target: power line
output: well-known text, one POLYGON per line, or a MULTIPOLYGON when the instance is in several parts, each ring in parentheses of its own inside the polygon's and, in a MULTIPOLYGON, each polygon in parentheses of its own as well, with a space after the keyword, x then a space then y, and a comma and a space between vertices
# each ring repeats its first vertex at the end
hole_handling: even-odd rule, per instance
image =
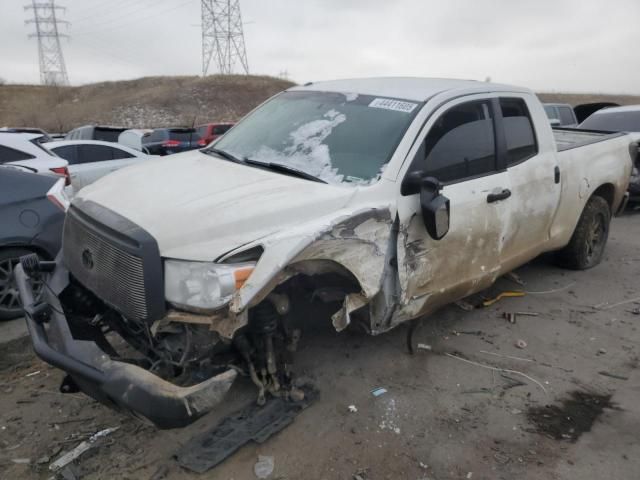
MULTIPOLYGON (((105 28, 97 28, 76 33, 74 31, 74 36, 94 35, 94 33, 113 30, 128 27, 133 23, 137 25, 146 22, 159 16, 178 9, 194 1, 195 0, 188 0, 168 8, 154 11, 152 14, 141 17, 136 17, 132 18, 131 14, 150 8, 146 6, 141 9, 129 11, 126 16, 115 18, 103 23, 103 25, 111 23, 122 18, 126 18, 124 21, 105 28)), ((153 2, 157 5, 157 0, 153 2)))
POLYGON ((32 0, 32 4, 24 6, 25 11, 29 10, 33 10, 34 18, 25 21, 26 24, 35 24, 36 33, 29 34, 29 38, 37 37, 38 41, 39 62, 41 83, 45 85, 68 85, 69 82, 61 46, 60 37, 68 37, 68 35, 59 33, 58 24, 64 24, 68 26, 69 22, 58 19, 56 14, 58 10, 64 10, 63 7, 55 5, 54 0, 32 0))
POLYGON ((99 18, 103 19, 105 15, 109 15, 112 13, 121 13, 123 7, 117 9, 113 7, 120 7, 118 6, 131 1, 129 0, 117 0, 114 2, 109 2, 108 7, 110 10, 109 12, 105 12, 105 4, 97 5, 93 5, 92 7, 78 10, 78 11, 71 12, 77 14, 79 13, 84 16, 77 18, 72 17, 70 20, 76 23, 83 21, 87 19, 92 19, 96 18, 96 13, 99 12, 99 18), (86 15, 89 11, 92 14, 86 15))
POLYGON ((201 0, 202 46, 202 75, 207 76, 212 58, 217 65, 219 72, 223 74, 231 74, 238 63, 245 74, 249 74, 249 70, 244 39, 243 28, 240 9, 239 0, 201 0))

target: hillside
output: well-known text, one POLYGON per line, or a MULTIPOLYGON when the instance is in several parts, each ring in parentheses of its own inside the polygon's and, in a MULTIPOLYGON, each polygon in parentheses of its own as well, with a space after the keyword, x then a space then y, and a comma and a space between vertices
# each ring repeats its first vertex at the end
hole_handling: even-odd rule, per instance
MULTIPOLYGON (((22 126, 39 127, 51 132, 64 132, 83 124, 104 124, 146 128, 174 125, 187 125, 211 121, 236 120, 270 96, 291 86, 291 82, 264 76, 225 76, 215 75, 206 77, 148 77, 126 81, 105 82, 75 87, 47 87, 36 85, 0 85, 0 126, 22 126)), ((640 104, 640 97, 632 96, 594 94, 540 93, 542 101, 576 104, 600 101, 610 101, 622 104, 640 104)))
POLYGON ((542 102, 555 103, 567 103, 573 106, 586 103, 607 102, 616 103, 622 105, 631 105, 640 104, 640 96, 628 95, 604 94, 583 94, 561 93, 537 93, 542 102))
POLYGON ((48 87, 36 85, 0 85, 0 126, 22 126, 39 127, 51 132, 64 132, 83 124, 104 124, 146 128, 173 125, 188 125, 212 121, 237 119, 274 94, 291 86, 290 82, 266 76, 223 76, 216 75, 204 77, 147 77, 128 81, 106 82, 74 87, 48 87))

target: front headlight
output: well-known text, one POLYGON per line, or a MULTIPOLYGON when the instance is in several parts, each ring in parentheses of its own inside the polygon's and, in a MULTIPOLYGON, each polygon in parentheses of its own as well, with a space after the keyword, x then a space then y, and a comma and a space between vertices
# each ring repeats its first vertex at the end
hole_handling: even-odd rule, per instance
POLYGON ((255 262, 236 264, 218 264, 207 262, 193 262, 168 259, 164 261, 165 289, 165 296, 167 301, 179 308, 195 311, 208 311, 215 310, 225 305, 230 301, 232 296, 246 281, 254 269, 255 262))

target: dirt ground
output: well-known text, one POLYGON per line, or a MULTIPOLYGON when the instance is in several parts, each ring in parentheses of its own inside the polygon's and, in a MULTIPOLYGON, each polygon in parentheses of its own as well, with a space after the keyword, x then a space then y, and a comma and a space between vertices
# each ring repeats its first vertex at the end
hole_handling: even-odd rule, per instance
POLYGON ((637 480, 640 476, 640 396, 639 269, 640 212, 614 220, 604 262, 593 270, 582 272, 562 271, 545 256, 516 271, 525 284, 522 288, 510 279, 501 279, 487 295, 520 288, 531 293, 519 298, 505 298, 487 308, 466 311, 454 305, 425 320, 416 340, 433 348, 409 356, 405 346, 405 327, 376 338, 355 331, 336 334, 328 323, 316 322, 302 340, 296 368, 302 377, 316 383, 321 399, 299 415, 293 424, 261 445, 249 444, 216 468, 199 476, 178 467, 171 456, 192 436, 214 426, 221 417, 250 401, 254 393, 246 379, 236 383, 222 408, 183 430, 161 431, 110 410, 80 394, 60 394, 57 390, 63 374, 37 360, 25 343, 15 343, 0 353, 0 478, 51 478, 47 464, 92 434, 108 427, 120 427, 76 461, 75 471, 80 479, 255 479, 253 468, 259 454, 274 456, 275 468, 271 479, 434 479, 523 479, 637 480), (515 325, 502 318, 502 312, 536 312, 539 316, 518 316, 515 325), (375 398, 370 391, 383 386, 387 392, 375 398), (514 346, 519 339, 526 342, 525 349, 514 346), (514 370, 507 373, 486 367, 514 370))

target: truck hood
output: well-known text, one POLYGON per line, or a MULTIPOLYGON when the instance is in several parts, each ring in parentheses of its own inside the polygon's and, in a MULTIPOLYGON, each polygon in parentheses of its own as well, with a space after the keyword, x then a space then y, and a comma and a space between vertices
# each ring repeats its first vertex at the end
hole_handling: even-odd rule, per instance
POLYGON ((119 170, 82 189, 74 201, 93 201, 125 217, 149 232, 157 240, 161 256, 166 257, 202 261, 211 261, 236 248, 282 230, 331 213, 343 208, 358 188, 324 184, 235 163, 195 151, 160 158, 119 170))

